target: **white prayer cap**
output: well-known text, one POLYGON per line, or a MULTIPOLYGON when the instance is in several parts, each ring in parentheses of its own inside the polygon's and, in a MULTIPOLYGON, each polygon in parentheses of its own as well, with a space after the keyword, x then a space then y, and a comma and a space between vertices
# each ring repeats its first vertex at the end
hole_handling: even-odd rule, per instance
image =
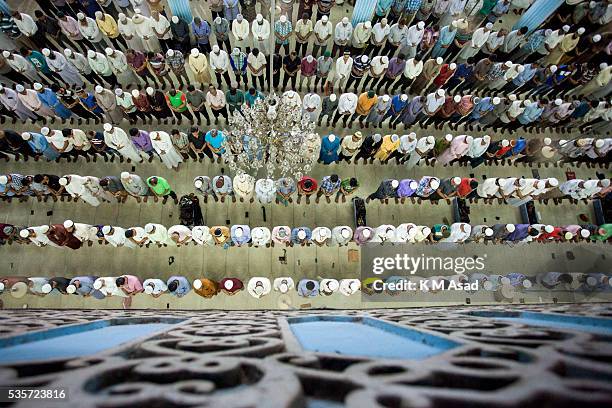
POLYGON ((96 56, 96 52, 92 50, 88 50, 87 52, 87 56, 90 58, 92 58, 96 56))
POLYGON ((515 231, 515 225, 513 224, 506 224, 506 230, 511 233, 515 231))
POLYGON ((116 89, 115 90, 115 95, 120 96, 124 93, 123 92, 122 89, 118 88, 116 89))
POLYGON ((412 133, 408 134, 409 139, 414 140, 415 140, 417 136, 415 132, 410 132, 412 133))
POLYGON ((506 61, 504 64, 504 66, 508 68, 512 67, 512 65, 513 65, 511 61, 506 61))
POLYGON ((154 230, 154 225, 150 223, 149 223, 145 225, 144 229, 146 233, 152 233, 154 230))
POLYGON ((445 96, 445 91, 443 89, 439 89, 437 92, 437 95, 443 97, 441 96, 445 96))
POLYGON ((584 34, 585 30, 586 32, 585 28, 581 27, 577 30, 578 35, 580 35, 584 34))
POLYGON ((66 289, 67 293, 72 294, 74 294, 76 291, 76 286, 72 284, 69 284, 66 289))
POLYGON ((104 89, 102 86, 98 85, 96 85, 96 87, 94 89, 96 93, 102 93, 104 89))
POLYGON ((546 186, 546 182, 542 180, 541 180, 537 182, 537 188, 540 189, 544 189, 546 186))
POLYGON ((544 145, 548 146, 549 145, 552 143, 552 139, 548 137, 546 137, 545 139, 544 137, 543 143, 544 141, 544 145))
POLYGON ((584 238, 588 238, 590 235, 590 231, 586 229, 584 229, 584 228, 580 230, 580 235, 584 238))
POLYGON ((94 14, 96 18, 100 18, 103 17, 103 13, 100 11, 96 11, 94 14))
POLYGON ((215 21, 216 24, 220 24, 222 22, 222 18, 219 16, 217 17, 216 17, 214 21, 215 21))
POLYGON ((362 229, 362 234, 365 238, 369 238, 371 235, 371 231, 368 229, 364 229, 363 231, 362 229))
POLYGON ((503 139, 501 143, 502 147, 506 147, 509 146, 510 142, 506 139, 503 139))
POLYGON ((549 185, 550 184, 553 187, 555 187, 559 185, 559 182, 557 178, 548 178, 547 180, 549 185))
POLYGON ((570 26, 568 25, 564 25, 562 28, 562 29, 564 32, 568 32, 570 30, 570 26))
POLYGON ((491 137, 488 135, 484 135, 482 138, 484 141, 488 143, 489 141, 490 143, 491 137))
POLYGON ((509 285, 511 282, 509 278, 504 276, 500 278, 500 283, 504 285, 509 285))
POLYGON ((600 148, 604 146, 605 143, 603 139, 597 139, 595 142, 595 146, 596 148, 600 148))
POLYGON ((451 70, 455 70, 457 66, 456 63, 451 63, 449 66, 449 67, 451 70))
POLYGON ((436 189, 439 187, 440 183, 437 179, 432 179, 430 183, 430 187, 435 190, 436 189))
POLYGON ((382 99, 384 102, 388 102, 390 99, 389 95, 386 94, 382 96, 382 99))
POLYGON ((422 229, 422 234, 427 237, 428 236, 431 234, 431 228, 430 228, 426 226, 422 229))
POLYGON ((467 135, 465 139, 466 143, 468 143, 469 144, 473 142, 473 140, 474 140, 472 136, 468 135, 468 137, 467 135))
POLYGON ((456 94, 453 98, 453 101, 457 103, 459 103, 461 100, 461 96, 457 95, 456 94))
POLYGON ((554 231, 554 227, 551 225, 546 225, 544 228, 545 232, 548 233, 552 233, 554 231))
POLYGON ((443 61, 442 57, 437 57, 436 60, 437 64, 439 65, 443 63, 443 61))
POLYGON ((20 237, 23 238, 28 238, 30 231, 26 228, 27 229, 22 229, 19 233, 20 237))
POLYGON ((485 228, 484 232, 485 236, 489 237, 492 236, 494 232, 491 228, 487 227, 488 228, 485 228))
POLYGON ((71 49, 66 48, 65 50, 64 48, 64 54, 66 57, 70 57, 73 53, 71 49))
POLYGON ((428 138, 426 139, 428 143, 433 144, 431 143, 435 143, 435 139, 434 136, 430 136, 432 135, 426 137, 428 138))
POLYGON ((397 188, 399 185, 399 184, 398 180, 392 180, 391 184, 393 188, 397 188))
POLYGON ((491 30, 493 28, 493 24, 489 22, 489 24, 488 22, 485 26, 486 29, 491 30))
POLYGON ((479 97, 475 96, 473 96, 472 99, 473 103, 475 104, 479 103, 480 99, 479 97))
POLYGON ((145 88, 147 89, 145 90, 148 95, 152 96, 154 94, 154 90, 153 88, 149 86, 150 87, 145 88))
POLYGON ((592 286, 596 286, 597 284, 597 279, 595 277, 591 276, 588 276, 586 280, 587 285, 592 286))
POLYGON ((135 14, 139 14, 141 13, 141 9, 139 8, 135 8, 134 11, 135 14))
POLYGON ((527 289, 531 288, 533 284, 532 283, 529 279, 524 279, 522 282, 523 287, 527 289))
MULTIPOLYGON (((323 15, 321 19, 325 24, 329 19, 330 18, 326 15, 323 15)), ((367 28, 367 24, 363 24, 366 25, 367 28)))
POLYGON ((508 97, 509 100, 511 101, 515 101, 517 100, 517 96, 514 94, 510 94, 508 97))
POLYGON ((231 279, 227 279, 226 281, 225 279, 224 285, 225 289, 230 290, 233 288, 234 284, 232 280, 231 279))
POLYGON ((601 39, 602 38, 600 34, 597 34, 592 37, 592 41, 595 43, 599 42, 601 39))
POLYGON ((111 56, 113 52, 113 49, 109 48, 111 47, 106 47, 108 48, 105 48, 105 53, 107 56, 111 56))
POLYGON ((103 285, 103 281, 99 279, 93 282, 95 283, 93 285, 94 289, 99 290, 101 289, 103 285))
MULTIPOLYGON (((372 28, 371 21, 367 20, 369 21, 364 22, 364 26, 368 29, 372 28)), ((324 22, 328 21, 326 20, 328 19, 324 20, 324 22)), ((323 16, 324 18, 328 16, 323 16)))
POLYGON ((423 21, 419 21, 417 24, 417 26, 419 29, 423 29, 425 27, 425 23, 423 21))
POLYGON ((131 95, 135 98, 138 98, 140 95, 140 93, 138 89, 134 89, 131 91, 131 95))
POLYGON ((525 107, 527 107, 531 106, 532 102, 529 100, 524 100, 523 103, 525 107))
POLYGON ((109 132, 111 131, 113 127, 112 124, 108 123, 104 123, 103 127, 105 131, 109 132))
POLYGON ((401 96, 400 94, 400 100, 405 102, 406 100, 407 102, 408 96, 406 94, 402 94, 401 96))
POLYGON ((382 135, 379 133, 377 133, 373 135, 373 138, 375 142, 379 142, 382 138, 382 135))
POLYGON ((5 51, 2 52, 2 55, 6 58, 8 58, 11 54, 10 52, 5 50, 5 51))
POLYGON ((64 228, 70 228, 74 226, 74 222, 71 220, 65 220, 63 224, 64 228))
POLYGON ((26 141, 31 139, 31 134, 28 132, 23 132, 21 135, 22 139, 26 141))
POLYGON ((145 294, 152 294, 153 292, 153 287, 149 284, 145 286, 144 289, 145 294))
POLYGON ((49 56, 51 53, 51 51, 47 48, 43 48, 42 50, 42 54, 45 56, 49 56))
POLYGON ((489 291, 493 289, 493 284, 492 282, 487 280, 483 284, 484 289, 489 291))
POLYGON ((6 184, 8 181, 8 177, 4 175, 3 175, 1 176, 0 177, 0 184, 6 184))
POLYGON ((606 188, 609 187, 611 182, 610 179, 602 179, 604 180, 600 180, 602 187, 606 188))
POLYGON ((525 69, 523 65, 519 65, 517 68, 517 72, 522 73, 524 70, 525 69))
POLYGON ((42 89, 43 88, 42 84, 41 84, 37 82, 33 85, 34 90, 38 91, 42 89))
POLYGON ((399 139, 399 135, 395 134, 393 134, 392 136, 391 134, 391 139, 393 142, 397 142, 399 139))
POLYGON ((383 64, 387 64, 389 63, 389 59, 388 56, 382 56, 381 61, 382 59, 383 64))
POLYGON ((500 98, 496 96, 497 97, 493 97, 492 101, 493 105, 498 105, 501 101, 501 99, 500 98))
POLYGON ((461 183, 461 178, 456 176, 452 178, 452 182, 457 185, 461 183))
POLYGON ((450 134, 446 134, 445 136, 445 140, 450 142, 451 140, 452 142, 453 136, 450 134))
POLYGON ((46 294, 50 293, 52 291, 52 287, 51 285, 47 283, 42 286, 41 291, 46 294))
POLYGON ((551 65, 549 68, 551 72, 551 73, 555 73, 558 69, 559 68, 555 65, 551 65))
POLYGON ((212 51, 216 53, 217 53, 221 50, 220 49, 218 45, 214 45, 212 48, 212 51))
POLYGON ((118 16, 119 19, 121 20, 125 18, 127 16, 123 13, 119 13, 118 16))
POLYGON ((558 98, 556 100, 555 98, 554 104, 558 106, 559 106, 563 103, 562 99, 558 98))
POLYGON ((234 231, 236 236, 238 237, 242 237, 244 234, 242 227, 236 227, 235 231, 234 231))
POLYGON ((68 179, 65 177, 61 177, 59 180, 59 184, 63 186, 66 186, 68 183, 68 179))
POLYGON ((197 48, 193 48, 190 53, 191 53, 192 56, 197 57, 199 54, 199 50, 197 48))
POLYGON ((5 287, 4 283, 0 282, 0 293, 2 293, 4 291, 5 287))
POLYGON ((545 36, 550 36, 552 34, 553 30, 551 29, 546 29, 545 32, 545 36))
MULTIPOLYGON (((179 18, 176 16, 172 16, 171 21, 176 24, 179 22, 179 18)), ((241 16, 240 14, 239 16, 241 16)))
POLYGON ((607 68, 608 66, 608 64, 604 62, 603 61, 600 65, 600 69, 603 70, 607 68))
POLYGON ((256 15, 256 19, 259 23, 260 22, 263 20, 263 15, 259 13, 256 15))
POLYGON ((112 227, 108 225, 104 225, 102 229, 102 233, 106 235, 107 234, 111 233, 112 227))
POLYGON ((194 182, 194 186, 197 188, 201 188, 203 184, 202 182, 203 181, 199 179, 194 182))
POLYGON ((79 12, 78 14, 77 12, 77 19, 79 19, 80 20, 85 18, 85 15, 83 13, 79 12))
POLYGON ((568 231, 569 232, 565 232, 564 236, 565 240, 571 240, 573 238, 573 234, 572 233, 568 231))
POLYGON ((341 236, 346 239, 348 239, 351 235, 351 233, 349 229, 347 228, 343 228, 341 231, 341 236))
POLYGON ((349 21, 348 17, 343 17, 342 19, 342 23, 347 24, 349 21))
POLYGON ((306 238, 306 232, 304 230, 300 229, 297 234, 298 239, 302 240, 306 238))
POLYGON ((42 127, 41 129, 41 133, 45 136, 46 136, 50 133, 50 129, 47 127, 42 127))
POLYGON ((174 50, 170 49, 168 49, 166 53, 167 56, 172 57, 174 54, 174 50))
POLYGON ((330 101, 335 102, 335 101, 337 98, 338 97, 334 94, 332 94, 329 96, 330 100, 330 101))
POLYGON ((416 190, 418 187, 418 182, 413 180, 409 183, 409 187, 413 190, 416 190))

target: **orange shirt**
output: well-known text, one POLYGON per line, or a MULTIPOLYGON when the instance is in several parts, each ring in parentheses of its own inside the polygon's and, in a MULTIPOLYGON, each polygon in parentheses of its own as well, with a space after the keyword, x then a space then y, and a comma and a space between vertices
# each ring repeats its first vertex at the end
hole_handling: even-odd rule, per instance
POLYGON ((359 115, 367 115, 373 107, 377 102, 378 98, 376 95, 371 98, 368 97, 367 93, 363 93, 359 96, 356 111, 359 115))

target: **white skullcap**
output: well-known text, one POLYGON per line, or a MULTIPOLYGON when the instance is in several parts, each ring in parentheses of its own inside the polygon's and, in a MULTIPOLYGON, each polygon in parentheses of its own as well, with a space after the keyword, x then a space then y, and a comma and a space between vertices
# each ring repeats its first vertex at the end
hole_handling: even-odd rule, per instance
POLYGON ((564 237, 567 240, 571 240, 573 238, 573 234, 570 232, 565 232, 564 237))
POLYGON ((105 234, 105 235, 110 233, 112 229, 112 227, 108 225, 104 225, 102 229, 102 233, 105 234))
POLYGON ((194 186, 197 188, 201 188, 203 184, 202 180, 199 179, 194 182, 194 186))
POLYGON ((510 142, 506 139, 503 139, 501 143, 502 147, 506 147, 509 146, 510 142))
POLYGON ((590 231, 586 229, 581 229, 580 231, 580 235, 584 238, 588 238, 590 235, 590 231))
POLYGON ((504 67, 505 66, 509 68, 513 66, 511 65, 513 65, 511 61, 507 61, 504 63, 504 67))
POLYGON ((486 29, 491 30, 493 28, 493 24, 489 22, 489 24, 488 22, 485 26, 486 29))
POLYGON ((432 135, 428 136, 427 135, 426 141, 427 139, 427 142, 431 144, 435 143, 435 139, 434 136, 430 136, 432 135))
POLYGON ((70 228, 74 226, 74 222, 71 220, 65 220, 63 224, 64 228, 70 228))
POLYGON ((8 177, 4 175, 3 175, 1 176, 0 177, 0 184, 4 184, 8 183, 8 177))
POLYGON ((436 189, 438 188, 440 184, 439 180, 435 179, 432 179, 430 183, 430 187, 435 190, 436 189))
POLYGON ((384 64, 386 64, 390 61, 389 60, 388 56, 382 56, 382 58, 381 59, 384 64))
POLYGON ((536 185, 538 189, 544 189, 546 186, 546 182, 543 180, 541 180, 537 182, 536 185))
POLYGON ((492 101, 493 105, 498 105, 501 101, 501 99, 500 98, 496 96, 497 97, 493 97, 492 101))
POLYGON ((550 178, 547 180, 549 184, 553 187, 555 187, 559 185, 559 182, 557 178, 550 178))
POLYGON ((558 106, 559 106, 563 103, 562 99, 558 98, 556 100, 555 98, 554 104, 558 106))
POLYGON ((232 280, 230 279, 226 279, 224 283, 224 288, 228 290, 231 290, 233 288, 234 284, 232 280))
POLYGON ((506 224, 506 230, 511 233, 515 231, 515 225, 513 224, 506 224))
POLYGON ((607 68, 608 66, 608 64, 604 62, 603 61, 600 65, 600 69, 603 70, 607 68))
MULTIPOLYGON (((365 20, 364 25, 367 29, 370 29, 372 27, 371 22, 372 21, 366 21, 365 20)), ((327 22, 328 18, 327 16, 323 16, 323 18, 325 18, 324 22, 327 22)))
POLYGON ((348 17, 343 17, 342 19, 342 23, 346 24, 346 23, 350 22, 349 21, 348 17))
POLYGON ((154 225, 150 223, 145 225, 144 229, 146 233, 152 233, 154 230, 154 225))
POLYGON ((517 72, 522 73, 524 70, 525 69, 523 65, 519 65, 517 68, 517 72))
POLYGON ((119 19, 122 19, 126 17, 127 16, 123 13, 119 13, 118 16, 119 19))
POLYGON ((405 101, 403 102, 407 101, 408 97, 406 94, 402 94, 401 96, 400 94, 400 100, 405 101))
POLYGON ((600 34, 597 34, 592 37, 592 41, 595 43, 599 42, 601 39, 602 38, 600 34))
POLYGON ((473 142, 473 140, 474 140, 472 136, 468 135, 468 137, 467 135, 465 139, 466 143, 468 143, 469 144, 473 142))
POLYGON ((494 232, 491 228, 487 227, 488 228, 485 228, 484 232, 485 236, 489 237, 492 236, 494 232))
POLYGON ((382 96, 382 100, 385 102, 388 102, 390 99, 389 95, 386 95, 386 94, 382 96))
POLYGON ((10 52, 5 50, 5 51, 2 52, 2 55, 6 58, 8 58, 11 54, 10 52))
POLYGON ((300 229, 297 233, 297 235, 298 239, 302 240, 306 238, 306 232, 304 230, 300 229))
POLYGON ((41 291, 46 294, 50 293, 52 290, 52 286, 48 283, 46 284, 45 284, 41 287, 41 291))
POLYGON ((457 66, 456 63, 451 63, 449 66, 449 67, 451 70, 455 70, 457 66))
POLYGON ((112 124, 108 123, 104 123, 103 127, 105 131, 109 132, 111 131, 113 127, 112 124))
POLYGON ((461 182, 461 178, 456 176, 457 177, 453 177, 452 180, 454 184, 460 184, 461 182))
POLYGON ((442 89, 440 89, 436 92, 438 96, 443 96, 445 95, 445 91, 442 89))
POLYGON ((67 293, 72 294, 74 294, 76 291, 76 286, 72 284, 69 284, 66 289, 67 293))
POLYGON ((123 94, 123 90, 119 88, 115 89, 115 95, 117 96, 121 96, 123 94))
POLYGON ((423 29, 425 27, 425 23, 423 21, 419 21, 417 24, 417 26, 419 29, 423 29))
POLYGON ((66 57, 70 57, 73 53, 71 49, 66 48, 65 50, 64 48, 64 54, 66 57))
MULTIPOLYGON (((172 16, 171 21, 176 24, 178 23, 179 19, 177 16, 172 16)), ((240 14, 239 16, 241 16, 240 14)))
POLYGON ((527 107, 531 106, 532 102, 529 100, 524 100, 523 103, 525 107, 527 107))
POLYGON ((452 141, 453 137, 451 134, 446 134, 445 136, 445 140, 449 142, 452 141))
POLYGON ((585 28, 581 27, 577 30, 578 35, 580 35, 584 34, 585 30, 586 32, 585 28))
POLYGON ((102 280, 99 279, 95 281, 93 285, 94 289, 98 290, 102 288, 103 284, 102 280))
POLYGON ((105 49, 105 53, 107 56, 111 56, 113 53, 113 49, 112 49, 108 47, 105 49))
POLYGON ((568 32, 570 30, 570 26, 568 25, 564 25, 562 28, 562 29, 564 32, 568 32))
POLYGON ((551 72, 551 73, 555 73, 558 69, 559 68, 555 65, 551 65, 549 68, 551 72))
POLYGON ((552 233, 554 231, 554 227, 551 225, 547 225, 544 227, 544 231, 547 233, 552 233))
POLYGON ((153 287, 150 285, 146 285, 144 289, 144 293, 147 294, 152 294, 153 292, 153 287))
POLYGON ((461 97, 462 96, 456 95, 453 97, 453 101, 457 103, 461 101, 461 97))
POLYGON ((96 87, 94 89, 96 93, 102 93, 104 89, 102 86, 98 85, 96 85, 96 87))
POLYGON ((50 133, 50 129, 47 127, 42 127, 41 130, 41 135, 42 133, 45 137, 46 136, 50 133))
POLYGON ((28 237, 30 233, 31 232, 27 229, 24 229, 20 231, 19 234, 21 238, 28 238, 28 237))
POLYGON ((139 90, 138 89, 134 89, 131 91, 131 95, 135 98, 138 98, 140 94, 139 90))
MULTIPOLYGON (((212 48, 212 51, 216 53, 218 53, 220 51, 220 47, 218 45, 214 45, 212 48)), ((281 17, 283 17, 282 15, 281 17)))
POLYGON ((418 187, 418 183, 414 180, 409 183, 409 187, 413 190, 416 190, 418 187))
POLYGON ((399 185, 399 184, 398 180, 392 180, 391 184, 393 188, 397 188, 399 185))
POLYGON ((199 54, 199 50, 197 48, 193 48, 190 53, 191 53, 192 56, 197 57, 199 54))
POLYGON ((544 137, 543 143, 544 141, 544 145, 548 146, 549 145, 552 143, 552 139, 548 137, 546 137, 545 139, 544 137))
POLYGON ((103 16, 103 13, 100 11, 96 11, 94 14, 96 18, 99 18, 103 16))
POLYGON ((86 16, 82 13, 80 12, 78 13, 77 14, 77 19, 84 19, 85 17, 86 16))
POLYGON ((473 96, 472 99, 474 104, 475 104, 479 103, 480 99, 479 97, 475 96, 473 96))
POLYGON ((43 88, 42 84, 41 84, 37 82, 33 85, 34 90, 38 91, 42 89, 43 89, 43 88))
POLYGON ((88 50, 87 52, 87 56, 90 58, 94 58, 92 57, 96 56, 96 52, 92 50, 88 50))
POLYGON ((517 100, 517 96, 514 94, 510 94, 508 97, 509 100, 511 101, 515 101, 517 100))
POLYGON ((367 238, 371 236, 371 231, 369 229, 365 229, 362 231, 362 235, 367 238))
POLYGON ((195 279, 193 283, 193 287, 196 289, 200 289, 202 287, 202 283, 200 279, 195 279))
POLYGON ((604 146, 605 143, 604 140, 600 139, 597 139, 595 142, 595 146, 596 148, 600 148, 604 146))
POLYGON ((170 49, 168 49, 166 53, 167 56, 172 57, 174 54, 174 50, 170 49))
POLYGON ((145 90, 148 95, 152 96, 154 94, 154 90, 153 88, 149 86, 145 90))
POLYGON ((59 180, 59 184, 63 186, 66 186, 68 183, 68 179, 65 177, 61 177, 59 180))
POLYGON ((437 57, 436 60, 437 64, 439 65, 443 63, 443 61, 442 57, 437 57))
POLYGON ((28 132, 23 132, 21 135, 22 139, 26 141, 31 139, 31 134, 28 132))
POLYGON ((19 84, 17 84, 15 88, 16 91, 19 92, 23 92, 25 89, 23 85, 19 84))
POLYGON ((45 56, 50 56, 51 52, 48 48, 43 48, 42 50, 42 54, 45 56))

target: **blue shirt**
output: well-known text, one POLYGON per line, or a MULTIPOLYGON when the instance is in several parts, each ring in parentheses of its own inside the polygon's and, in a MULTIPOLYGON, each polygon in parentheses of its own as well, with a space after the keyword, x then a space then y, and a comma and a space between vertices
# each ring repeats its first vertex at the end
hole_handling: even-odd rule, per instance
POLYGON ((540 107, 537 103, 532 103, 530 106, 526 107, 522 114, 517 118, 521 124, 525 125, 535 121, 540 117, 544 110, 544 107, 540 107))
POLYGON ((196 25, 194 21, 191 24, 192 30, 196 39, 199 44, 209 44, 209 37, 211 30, 210 26, 206 20, 201 20, 200 25, 196 25))
POLYGON ((484 97, 477 103, 471 113, 471 118, 478 119, 485 115, 494 109, 495 105, 493 105, 491 97, 484 97))
POLYGON ((525 64, 524 67, 524 71, 516 76, 512 82, 513 82, 513 84, 517 86, 521 86, 532 79, 535 75, 538 69, 534 67, 533 68, 533 64, 525 64))
POLYGON ((526 140, 522 137, 518 139, 517 138, 515 146, 511 149, 511 154, 514 155, 520 154, 525 148, 526 146, 526 140))
POLYGON ((511 233, 506 236, 505 240, 508 241, 512 241, 514 242, 521 241, 527 237, 529 235, 528 230, 530 224, 515 224, 515 230, 511 233))
POLYGON ((74 284, 74 281, 79 280, 80 285, 76 290, 75 294, 78 294, 82 296, 90 295, 98 299, 104 299, 105 295, 98 290, 94 289, 93 284, 98 277, 94 276, 78 276, 80 277, 75 277, 70 280, 70 284, 74 284))
POLYGON ((388 110, 388 114, 393 115, 398 113, 402 111, 408 102, 408 100, 404 101, 401 100, 401 95, 396 95, 392 97, 390 109, 388 110))
POLYGON ((225 137, 222 131, 218 131, 216 135, 217 136, 213 136, 209 130, 205 135, 205 142, 209 143, 214 149, 221 149, 221 152, 224 152, 225 150, 226 149, 222 148, 225 141, 225 137))
POLYGON ((453 79, 458 79, 467 78, 471 77, 474 69, 474 66, 471 64, 463 63, 458 65, 456 70, 453 76, 453 79))
POLYGON ((310 241, 311 237, 311 233, 312 234, 310 229, 306 227, 295 227, 297 228, 293 228, 291 235, 291 241, 295 244, 301 244, 302 242, 306 242, 310 241), (306 235, 304 240, 303 241, 298 238, 298 233, 300 230, 304 231, 306 235))
POLYGON ((87 93, 87 97, 85 98, 79 97, 80 101, 88 108, 91 109, 95 106, 96 108, 92 110, 94 111, 92 112, 102 114, 103 110, 98 106, 97 107, 97 102, 93 94, 91 93, 87 93))
POLYGON ((183 276, 172 276, 168 279, 167 284, 168 288, 173 281, 177 281, 178 285, 177 289, 173 292, 169 292, 177 297, 181 297, 188 293, 191 289, 191 286, 188 280, 183 276))
POLYGON ((395 0, 378 0, 377 4, 376 5, 376 15, 381 17, 386 15, 394 1, 395 0))
POLYGON ((546 38, 545 33, 545 29, 541 29, 536 31, 530 35, 526 44, 522 48, 531 53, 537 50, 542 45, 546 38))
POLYGON ((249 242, 251 238, 251 235, 249 226, 245 225, 232 225, 230 232, 231 239, 234 244, 238 246, 243 245, 249 242), (243 233, 241 237, 236 236, 236 230, 237 228, 241 228, 243 233))

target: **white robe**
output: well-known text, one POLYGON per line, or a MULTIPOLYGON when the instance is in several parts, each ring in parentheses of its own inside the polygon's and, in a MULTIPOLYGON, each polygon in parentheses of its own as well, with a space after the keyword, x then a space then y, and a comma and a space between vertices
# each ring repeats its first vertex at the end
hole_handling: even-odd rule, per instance
POLYGON ((55 59, 51 59, 47 56, 45 59, 50 68, 55 72, 59 74, 62 79, 63 80, 70 85, 78 87, 84 86, 84 83, 78 71, 74 65, 66 59, 66 57, 60 53, 55 51, 51 51, 55 55, 55 59))
POLYGON ((65 186, 65 190, 74 198, 80 198, 84 201, 93 206, 101 205, 99 199, 95 197, 90 189, 86 185, 88 178, 83 176, 75 175, 69 175, 70 179, 69 183, 65 186))
POLYGON ((114 133, 104 132, 104 140, 107 145, 112 148, 116 150, 125 157, 135 163, 138 163, 142 161, 142 158, 132 143, 126 132, 122 129, 118 127, 114 127, 114 133))
POLYGON ((155 150, 160 156, 162 161, 168 169, 177 168, 181 162, 183 162, 182 156, 177 152, 172 143, 170 136, 167 132, 159 131, 157 133, 161 140, 155 140, 155 138, 151 137, 151 141, 152 145, 155 150))

